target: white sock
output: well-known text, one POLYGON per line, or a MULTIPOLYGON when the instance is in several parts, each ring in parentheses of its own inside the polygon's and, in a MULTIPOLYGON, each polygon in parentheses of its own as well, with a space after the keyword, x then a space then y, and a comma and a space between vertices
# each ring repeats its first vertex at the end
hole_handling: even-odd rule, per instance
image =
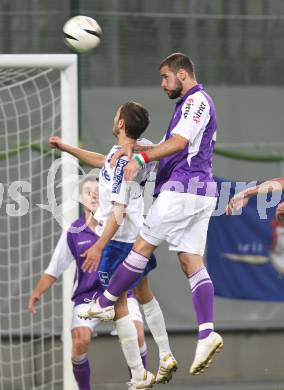
POLYGON ((171 353, 171 349, 170 349, 168 336, 165 324, 164 317, 159 304, 157 300, 154 297, 151 301, 146 304, 142 305, 143 310, 145 315, 146 322, 159 349, 159 355, 160 359, 167 355, 171 353))
POLYGON ((121 345, 121 347, 128 365, 131 371, 134 381, 139 381, 143 380, 145 370, 143 364, 140 353, 138 342, 138 337, 136 328, 129 314, 128 315, 116 321, 115 320, 115 325, 121 345))

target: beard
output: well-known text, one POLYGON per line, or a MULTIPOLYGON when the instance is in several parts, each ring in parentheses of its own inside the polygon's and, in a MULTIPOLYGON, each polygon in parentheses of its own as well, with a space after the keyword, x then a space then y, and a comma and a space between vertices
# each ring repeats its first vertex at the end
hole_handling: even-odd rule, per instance
POLYGON ((181 82, 179 81, 181 80, 176 79, 176 84, 174 89, 170 90, 166 90, 166 94, 167 93, 169 98, 171 99, 175 99, 181 96, 182 91, 183 87, 181 82))

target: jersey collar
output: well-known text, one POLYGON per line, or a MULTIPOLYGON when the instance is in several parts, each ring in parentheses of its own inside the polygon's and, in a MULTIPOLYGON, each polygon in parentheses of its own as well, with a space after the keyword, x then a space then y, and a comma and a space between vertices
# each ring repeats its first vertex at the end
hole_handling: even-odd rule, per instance
POLYGON ((204 89, 202 84, 197 84, 187 91, 187 92, 181 99, 176 102, 176 105, 178 105, 184 102, 187 98, 189 96, 197 92, 198 91, 202 90, 204 89))

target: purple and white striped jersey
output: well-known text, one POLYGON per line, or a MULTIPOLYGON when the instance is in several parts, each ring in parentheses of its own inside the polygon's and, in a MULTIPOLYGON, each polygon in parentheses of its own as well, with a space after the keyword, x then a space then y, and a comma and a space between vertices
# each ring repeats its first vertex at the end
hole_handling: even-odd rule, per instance
POLYGON ((201 84, 197 84, 186 93, 176 104, 175 110, 168 127, 164 140, 171 138, 175 134, 180 135, 189 141, 188 145, 181 151, 160 160, 157 171, 154 196, 157 196, 161 191, 166 190, 213 197, 217 196, 217 186, 213 179, 212 166, 212 160, 213 150, 216 139, 217 124, 215 107, 211 97, 205 92, 201 84))

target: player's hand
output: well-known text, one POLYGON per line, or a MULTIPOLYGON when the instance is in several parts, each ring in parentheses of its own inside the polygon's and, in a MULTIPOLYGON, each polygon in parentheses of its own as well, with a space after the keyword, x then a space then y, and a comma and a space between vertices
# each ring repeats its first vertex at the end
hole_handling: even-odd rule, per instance
POLYGON ((81 257, 85 257, 85 259, 83 263, 81 268, 84 272, 88 272, 90 273, 96 271, 100 260, 103 249, 98 246, 98 245, 95 244, 92 246, 83 253, 82 252, 81 257))
POLYGON ((239 210, 244 207, 246 207, 249 201, 249 197, 246 193, 246 191, 242 191, 238 193, 229 201, 229 202, 226 208, 226 214, 228 215, 232 215, 234 211, 235 210, 239 210))
POLYGON ((48 141, 49 145, 50 148, 53 149, 57 149, 62 150, 63 148, 63 142, 61 138, 57 136, 50 136, 48 141))
POLYGON ((136 175, 140 168, 140 167, 137 161, 135 160, 130 160, 127 165, 125 165, 123 169, 125 182, 126 181, 129 182, 133 181, 136 175))
POLYGON ((34 315, 36 312, 35 306, 37 302, 38 302, 40 297, 39 296, 37 292, 33 291, 29 299, 28 305, 28 309, 30 313, 34 315))
POLYGON ((130 160, 134 152, 137 145, 129 144, 122 147, 112 156, 110 164, 111 168, 115 167, 116 163, 119 158, 123 156, 127 156, 129 160, 130 160))
POLYGON ((281 224, 280 225, 284 227, 284 202, 280 203, 279 203, 276 209, 276 217, 277 221, 281 224))

